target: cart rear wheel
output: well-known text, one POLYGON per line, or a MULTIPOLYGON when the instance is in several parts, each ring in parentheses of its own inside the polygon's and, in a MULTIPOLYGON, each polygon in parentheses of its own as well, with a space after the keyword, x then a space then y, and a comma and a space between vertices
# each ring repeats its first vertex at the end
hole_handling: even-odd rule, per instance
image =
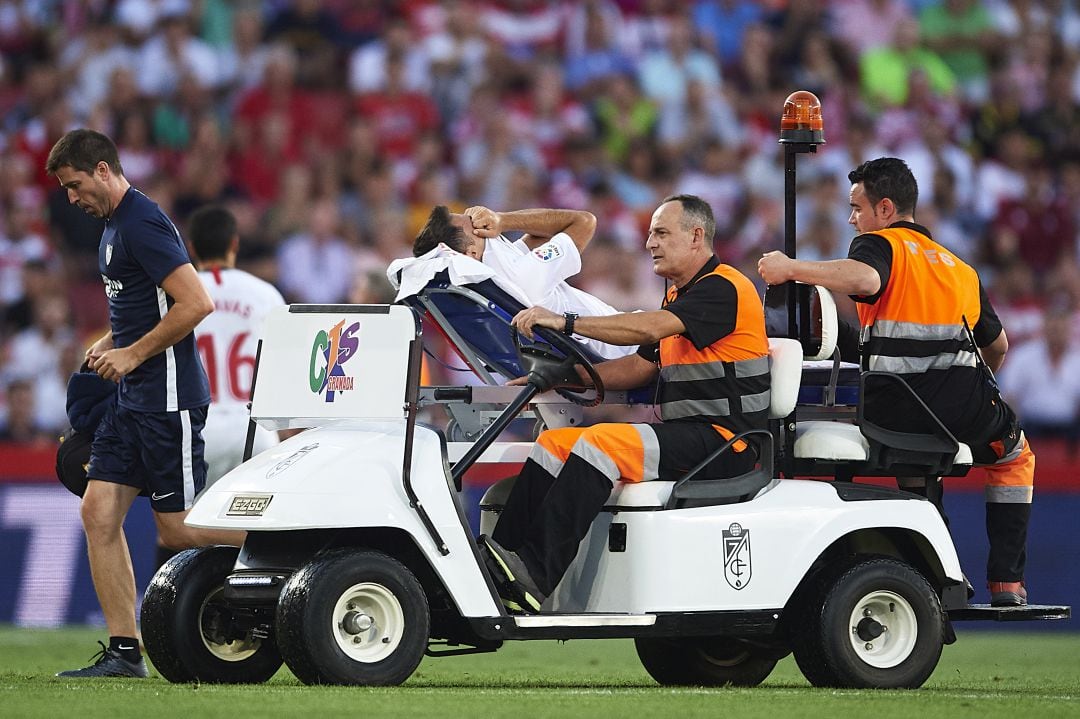
POLYGON ((776 658, 764 656, 744 642, 726 637, 680 639, 640 638, 635 640, 638 656, 647 672, 659 683, 665 685, 724 686, 757 686, 770 674, 777 662, 776 658))
POLYGON ((398 561, 383 553, 369 550, 337 550, 319 556, 292 576, 284 588, 278 605, 276 626, 282 653, 286 663, 296 676, 308 684, 396 685, 409 678, 422 658, 427 647, 429 624, 428 603, 422 587, 411 571, 398 561))
POLYGON ((892 559, 881 558, 857 562, 833 583, 809 599, 811 606, 804 616, 811 618, 810 625, 802 628, 805 633, 800 641, 793 642, 796 661, 812 683, 855 688, 917 688, 925 682, 936 668, 943 647, 944 617, 936 591, 920 573, 905 563, 892 559))

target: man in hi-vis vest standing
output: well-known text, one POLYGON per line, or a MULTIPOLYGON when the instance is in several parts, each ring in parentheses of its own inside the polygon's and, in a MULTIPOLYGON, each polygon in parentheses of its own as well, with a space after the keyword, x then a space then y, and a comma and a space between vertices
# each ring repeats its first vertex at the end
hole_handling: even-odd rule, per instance
MULTIPOLYGON (((600 363, 596 368, 606 389, 628 389, 647 385, 659 376, 658 402, 663 422, 634 424, 610 423, 542 431, 514 486, 491 537, 481 537, 481 553, 500 581, 499 593, 510 611, 536 612, 570 566, 594 518, 598 515, 617 481, 676 480, 740 431, 766 428, 770 398, 768 348, 761 300, 752 282, 735 268, 719 263, 711 248, 716 225, 708 203, 690 194, 666 198, 652 216, 646 248, 652 257, 655 273, 673 282, 660 310, 589 317, 557 314, 538 306, 523 311, 512 322, 529 338, 537 326, 624 346, 640 345, 635 353, 600 363)), ((754 467, 757 448, 740 440, 710 465, 709 476, 736 476, 754 467)))
MULTIPOLYGON (((851 295, 856 302, 861 329, 859 338, 862 369, 896 373, 902 377, 958 440, 970 446, 975 463, 986 467, 986 526, 990 544, 987 573, 991 602, 995 607, 1027 604, 1024 576, 1027 531, 1033 488, 1035 459, 1012 410, 999 395, 991 376, 981 367, 978 352, 987 366, 996 372, 1009 348, 1006 335, 975 270, 946 248, 933 241, 928 230, 913 221, 918 192, 916 180, 902 159, 881 158, 863 163, 849 174, 851 214, 849 221, 859 233, 851 242, 847 259, 819 262, 794 260, 779 252, 768 252, 759 262, 759 273, 770 285, 795 280, 851 295)), ((895 409, 906 405, 898 390, 876 389, 863 399, 867 418, 892 430, 912 432, 927 431, 918 418, 904 416, 895 409)))

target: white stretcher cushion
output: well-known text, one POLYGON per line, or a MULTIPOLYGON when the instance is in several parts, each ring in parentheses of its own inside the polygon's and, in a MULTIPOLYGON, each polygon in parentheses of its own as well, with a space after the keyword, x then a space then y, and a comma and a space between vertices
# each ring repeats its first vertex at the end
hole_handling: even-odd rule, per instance
POLYGON ((802 346, 797 340, 782 338, 769 338, 770 378, 771 387, 770 404, 770 418, 777 419, 786 417, 794 410, 798 396, 802 372, 802 346))
MULTIPOLYGON (((857 425, 848 422, 828 421, 806 421, 797 423, 794 450, 796 458, 838 461, 867 461, 869 457, 869 443, 857 425)), ((954 465, 971 465, 973 461, 970 446, 960 442, 954 461, 954 465)))

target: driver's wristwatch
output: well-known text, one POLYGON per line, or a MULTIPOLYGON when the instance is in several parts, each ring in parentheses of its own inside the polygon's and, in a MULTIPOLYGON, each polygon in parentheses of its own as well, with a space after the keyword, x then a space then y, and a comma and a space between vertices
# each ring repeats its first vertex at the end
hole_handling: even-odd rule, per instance
POLYGON ((563 315, 565 322, 563 330, 563 334, 568 335, 572 335, 574 331, 574 325, 579 316, 577 312, 564 312, 563 315))

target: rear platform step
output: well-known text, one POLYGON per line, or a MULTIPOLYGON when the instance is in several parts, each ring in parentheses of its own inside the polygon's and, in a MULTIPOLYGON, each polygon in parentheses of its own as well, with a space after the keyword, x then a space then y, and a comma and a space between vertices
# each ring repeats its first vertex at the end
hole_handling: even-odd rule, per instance
POLYGON ((1071 617, 1071 607, 1060 605, 1030 605, 1011 607, 994 607, 988 604, 971 604, 963 608, 952 610, 948 612, 950 619, 954 621, 977 620, 1008 621, 1053 620, 1067 619, 1071 617))

